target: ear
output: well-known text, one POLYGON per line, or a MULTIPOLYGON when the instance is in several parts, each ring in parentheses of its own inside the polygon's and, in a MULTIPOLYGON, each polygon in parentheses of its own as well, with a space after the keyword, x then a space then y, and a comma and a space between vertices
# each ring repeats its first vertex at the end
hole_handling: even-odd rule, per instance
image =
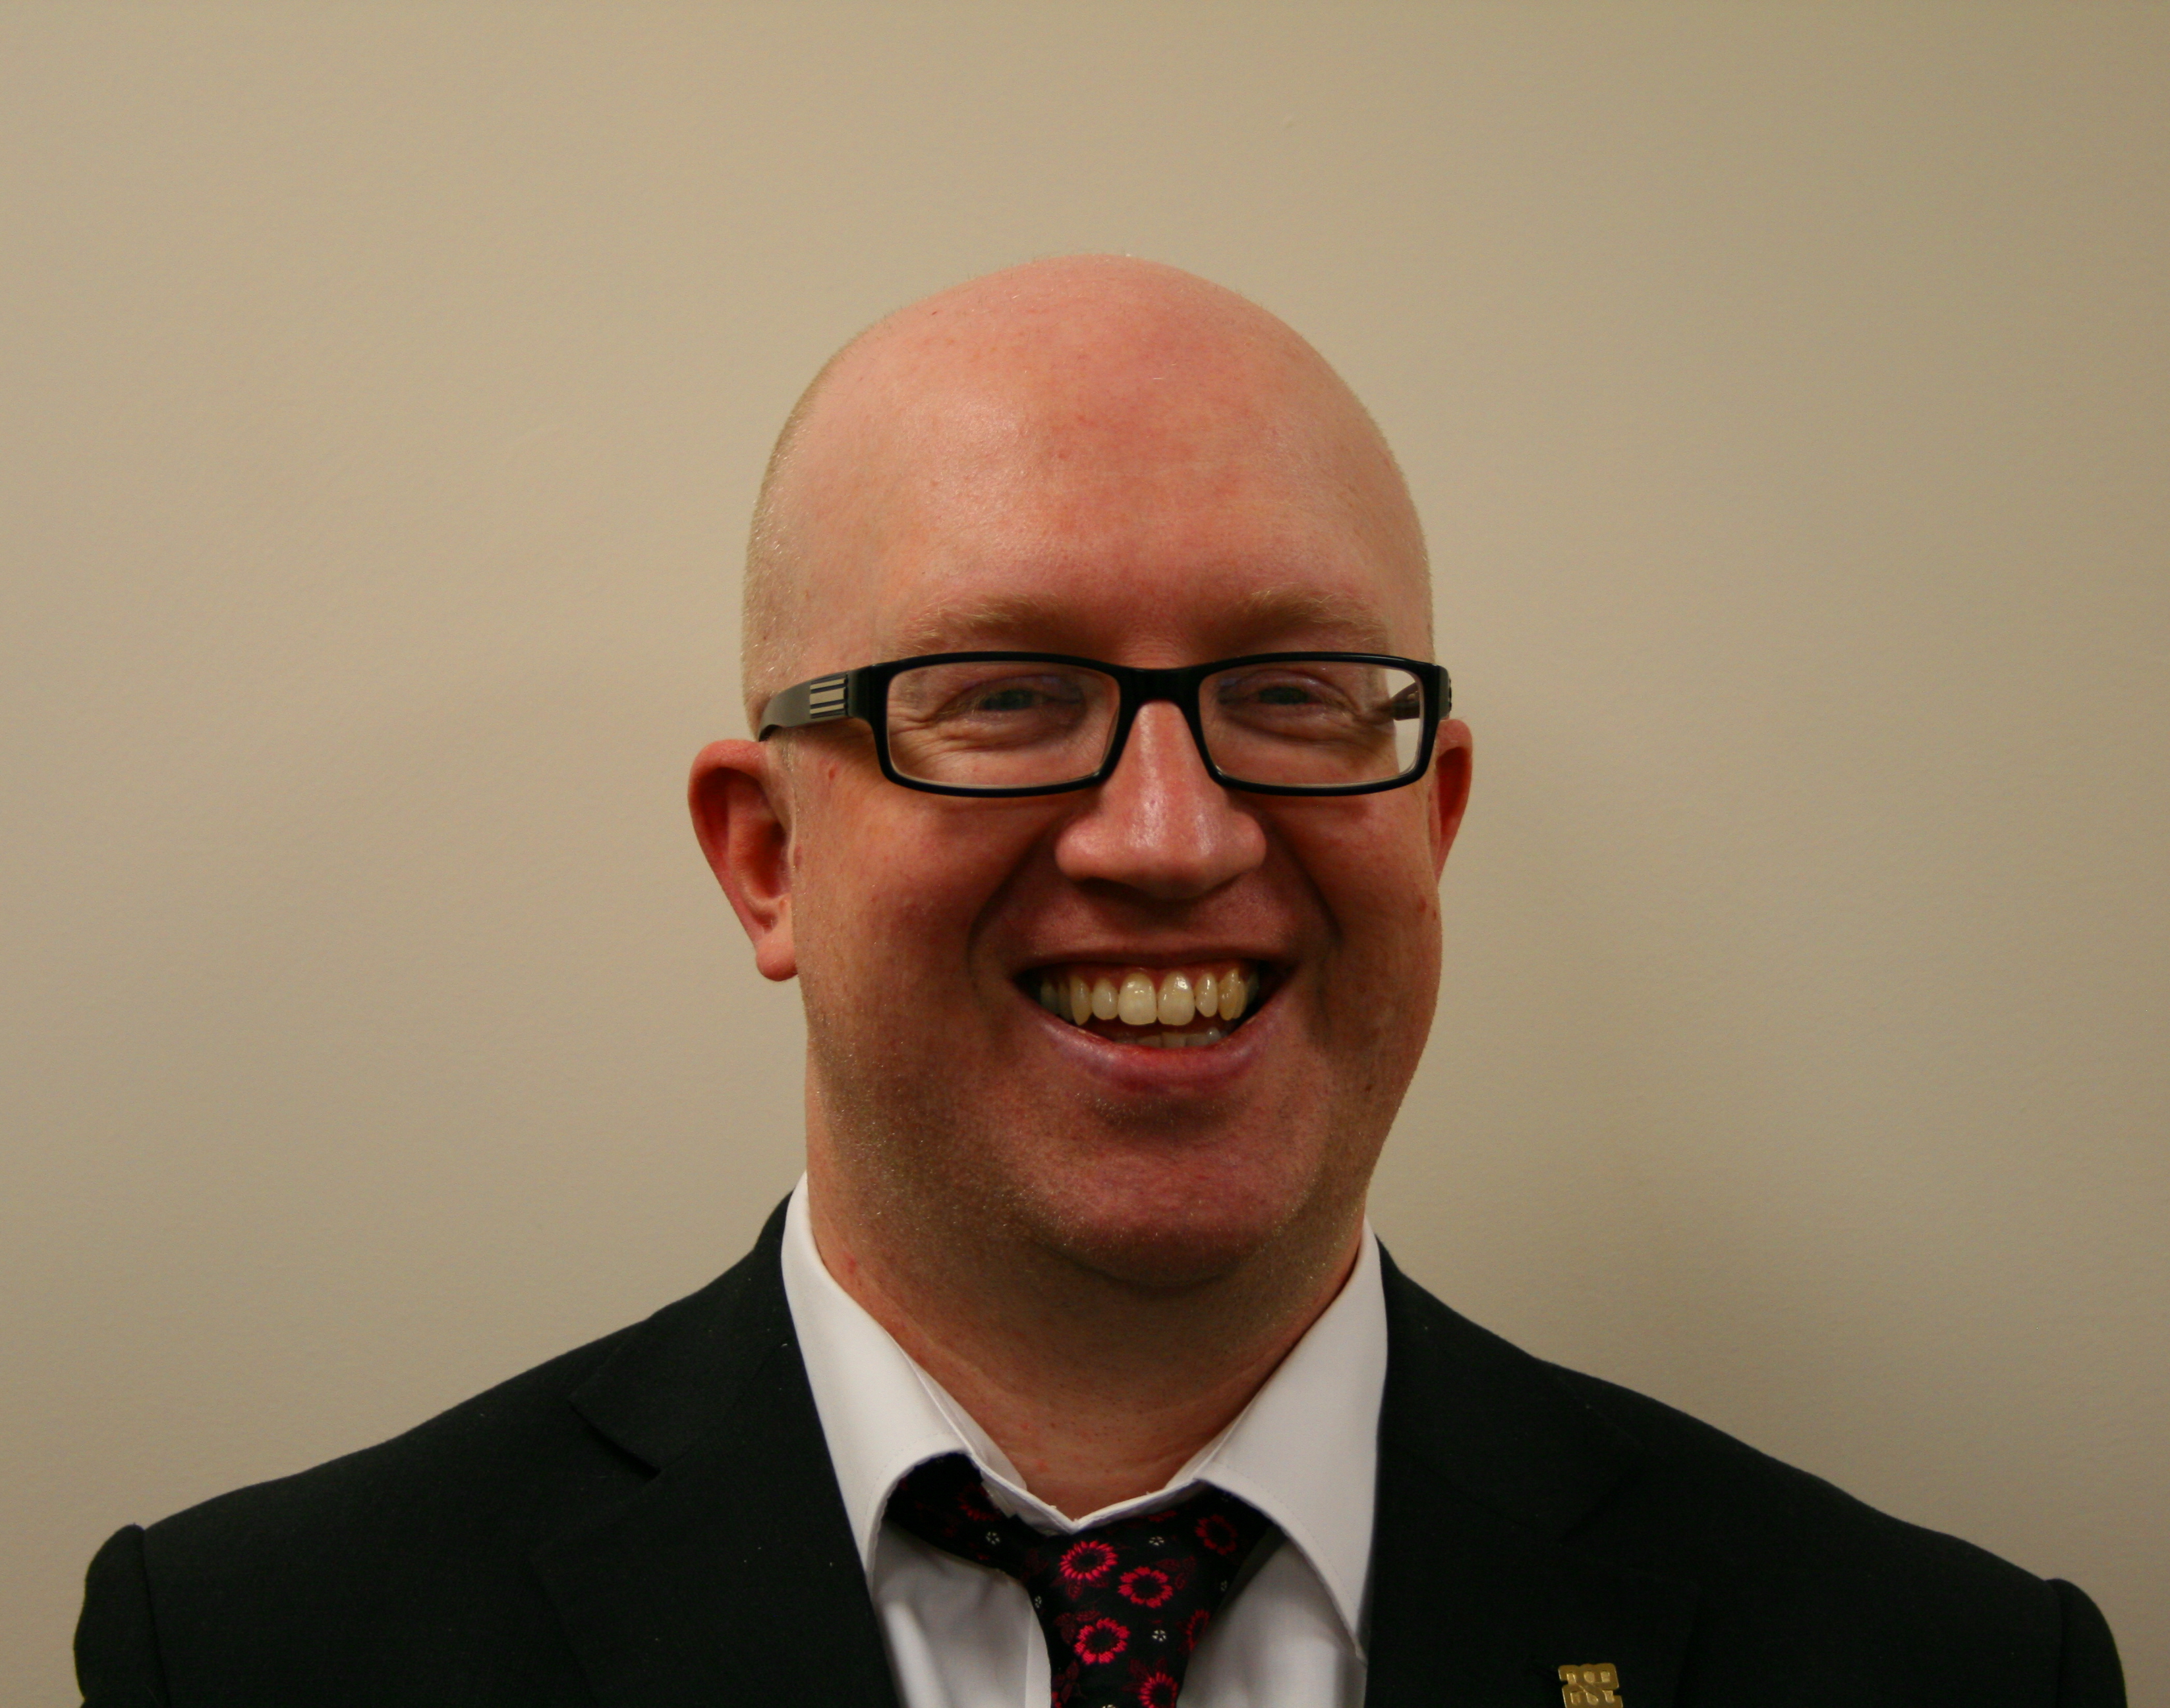
POLYGON ((1441 873, 1449 852, 1458 831, 1468 799, 1473 763, 1473 739, 1468 727, 1458 719, 1441 723, 1435 739, 1430 784, 1430 820, 1435 877, 1441 873))
POLYGON ((797 969, 791 909, 791 867, 788 827, 778 803, 783 780, 778 775, 772 750, 755 741, 739 739, 713 742, 696 756, 689 782, 689 803, 695 832, 712 870, 752 943, 757 968, 765 977, 780 981, 794 976, 797 969))

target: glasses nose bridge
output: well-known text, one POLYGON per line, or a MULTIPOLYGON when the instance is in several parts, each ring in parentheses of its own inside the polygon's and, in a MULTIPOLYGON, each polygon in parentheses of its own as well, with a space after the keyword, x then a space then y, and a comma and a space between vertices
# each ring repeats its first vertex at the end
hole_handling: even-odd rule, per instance
POLYGON ((1138 714, 1149 704, 1163 702, 1173 704, 1185 723, 1201 762, 1210 776, 1214 775, 1212 761, 1207 750, 1197 704, 1198 691, 1206 672, 1196 666, 1176 666, 1162 668, 1116 667, 1114 670, 1121 691, 1121 709, 1117 729, 1104 774, 1110 777, 1123 758, 1138 714))

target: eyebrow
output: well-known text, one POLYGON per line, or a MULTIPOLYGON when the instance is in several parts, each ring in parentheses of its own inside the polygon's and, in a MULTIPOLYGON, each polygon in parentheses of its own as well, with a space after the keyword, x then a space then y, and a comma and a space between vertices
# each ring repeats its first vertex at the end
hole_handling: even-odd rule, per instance
MULTIPOLYGON (((1229 607, 1224 631, 1240 649, 1293 638, 1338 650, 1391 652, 1392 640, 1382 616, 1369 602, 1335 591, 1312 588, 1264 586, 1252 590, 1229 607)), ((969 650, 975 643, 1021 647, 1076 628, 1075 607, 1023 593, 985 595, 945 606, 901 627, 895 637, 895 656, 911 656, 942 650, 969 650)))
POLYGON ((892 643, 896 655, 911 656, 933 651, 968 649, 975 642, 1017 643, 1018 638, 1042 636, 1059 629, 1063 622, 1060 606, 1025 594, 976 595, 925 613, 898 631, 892 643))
POLYGON ((1347 643, 1346 649, 1384 652, 1392 650, 1392 638, 1383 617, 1371 603, 1344 594, 1320 589, 1269 586, 1254 589, 1238 604, 1237 626, 1247 633, 1280 634, 1293 632, 1324 634, 1347 643))

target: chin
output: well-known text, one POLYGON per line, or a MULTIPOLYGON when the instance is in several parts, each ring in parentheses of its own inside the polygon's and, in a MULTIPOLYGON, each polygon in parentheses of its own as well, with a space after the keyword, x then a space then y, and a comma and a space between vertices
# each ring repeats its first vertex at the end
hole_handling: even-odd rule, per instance
POLYGON ((1215 1282, 1262 1259, 1270 1262, 1312 1241, 1292 1236, 1341 1220, 1360 1206, 1364 1182, 1334 1182, 1318 1169, 1291 1170, 1285 1156, 1276 1165, 1214 1166, 1205 1159, 1119 1157, 1006 1193, 1010 1214, 1034 1242, 1084 1268, 1129 1286, 1157 1291, 1180 1290, 1215 1282))
POLYGON ((1132 1289, 1153 1292, 1179 1292, 1218 1282, 1253 1259, 1272 1242, 1253 1230, 1220 1228, 1201 1232, 1196 1229, 1131 1225, 1080 1227, 1073 1225, 1050 1230, 1048 1243, 1061 1255, 1085 1269, 1132 1289))

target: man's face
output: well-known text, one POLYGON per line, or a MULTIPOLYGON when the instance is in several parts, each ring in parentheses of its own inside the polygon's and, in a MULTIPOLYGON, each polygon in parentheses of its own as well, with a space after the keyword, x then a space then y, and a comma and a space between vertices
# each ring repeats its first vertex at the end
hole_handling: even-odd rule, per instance
MULTIPOLYGON (((846 1171, 890 1213, 940 1230, 971 1220, 1141 1285, 1180 1284, 1223 1273, 1301 1226, 1351 1228, 1377 1150, 1421 1050, 1434 1006, 1440 952, 1436 883, 1466 782, 1465 734, 1449 725, 1434 773, 1408 788, 1345 798, 1270 798, 1228 792, 1211 782, 1177 707, 1144 707, 1114 777, 1096 789, 1040 798, 977 801, 906 790, 879 775, 869 731, 856 723, 791 734, 788 938, 809 1013, 814 1166, 846 1171), (1067 999, 1141 970, 1157 995, 1173 973, 1242 979, 1247 1010, 1213 1042, 1154 1046, 1120 1017, 1078 1025, 1067 999)), ((1013 647, 1153 667, 1298 648, 1427 654, 1427 597, 1413 541, 1363 489, 1366 476, 1294 398, 1221 396, 1199 381, 1173 403, 1141 375, 1136 384, 917 387, 894 427, 842 459, 828 503, 838 564, 816 588, 823 616, 807 673, 938 650, 1013 647)))

